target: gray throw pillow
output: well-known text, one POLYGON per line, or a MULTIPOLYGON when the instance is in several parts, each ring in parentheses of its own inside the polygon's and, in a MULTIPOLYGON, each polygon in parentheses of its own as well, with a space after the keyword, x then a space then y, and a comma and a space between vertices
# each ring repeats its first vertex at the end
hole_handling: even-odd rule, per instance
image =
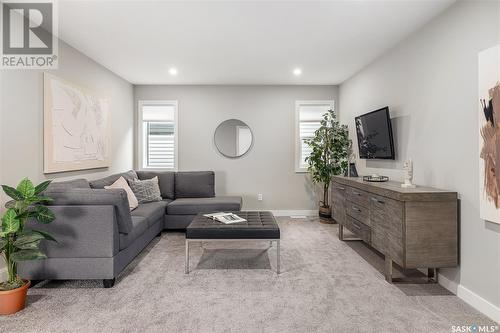
POLYGON ((144 180, 129 180, 129 184, 138 201, 139 204, 149 202, 158 201, 162 200, 161 194, 158 182, 158 177, 153 177, 155 178, 144 180))

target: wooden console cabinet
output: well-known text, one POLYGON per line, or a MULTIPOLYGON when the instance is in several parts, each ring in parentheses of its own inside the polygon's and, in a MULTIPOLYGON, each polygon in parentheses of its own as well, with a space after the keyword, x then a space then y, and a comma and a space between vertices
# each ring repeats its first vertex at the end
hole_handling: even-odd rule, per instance
POLYGON ((400 183, 391 181, 382 183, 366 182, 359 178, 352 178, 337 176, 333 180, 331 186, 332 212, 334 220, 339 224, 339 239, 344 240, 343 231, 344 226, 362 240, 380 252, 385 256, 386 267, 385 272, 386 280, 392 283, 392 266, 394 262, 405 269, 427 268, 430 278, 437 279, 436 270, 438 268, 458 266, 458 201, 456 192, 445 191, 427 187, 407 188, 401 188, 400 183))

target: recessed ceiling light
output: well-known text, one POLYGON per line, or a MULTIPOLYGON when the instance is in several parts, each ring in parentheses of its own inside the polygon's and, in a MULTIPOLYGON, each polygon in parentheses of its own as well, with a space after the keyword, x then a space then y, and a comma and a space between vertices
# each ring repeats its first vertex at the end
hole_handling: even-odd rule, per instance
POLYGON ((168 71, 170 75, 175 76, 179 73, 178 72, 177 69, 172 67, 172 69, 171 67, 168 71))
POLYGON ((296 68, 293 70, 293 74, 296 76, 300 76, 302 74, 302 70, 300 68, 296 68))

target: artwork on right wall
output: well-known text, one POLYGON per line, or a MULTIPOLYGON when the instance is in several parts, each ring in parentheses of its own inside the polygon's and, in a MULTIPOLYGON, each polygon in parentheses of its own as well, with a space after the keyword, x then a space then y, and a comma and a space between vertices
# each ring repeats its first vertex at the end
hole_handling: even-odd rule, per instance
POLYGON ((479 147, 480 151, 479 164, 480 213, 482 219, 500 224, 500 44, 495 47, 490 48, 479 53, 479 106, 479 147))

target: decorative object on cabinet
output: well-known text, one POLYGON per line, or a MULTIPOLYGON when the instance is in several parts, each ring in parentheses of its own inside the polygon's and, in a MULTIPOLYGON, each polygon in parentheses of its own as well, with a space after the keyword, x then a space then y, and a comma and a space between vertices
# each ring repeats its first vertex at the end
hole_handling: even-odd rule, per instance
POLYGON ((385 176, 382 176, 375 174, 367 176, 363 176, 363 181, 370 182, 385 182, 389 181, 389 177, 385 176))
POLYGON ((412 183, 413 177, 413 162, 410 158, 404 162, 403 167, 403 168, 405 172, 404 179, 404 183, 400 185, 403 188, 414 188, 417 186, 416 185, 412 183))

